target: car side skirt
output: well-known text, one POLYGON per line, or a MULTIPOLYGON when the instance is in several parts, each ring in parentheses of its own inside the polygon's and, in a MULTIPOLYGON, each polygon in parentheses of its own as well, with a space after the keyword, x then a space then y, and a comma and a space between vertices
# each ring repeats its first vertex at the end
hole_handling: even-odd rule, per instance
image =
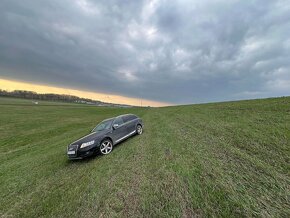
POLYGON ((129 137, 135 133, 136 133, 136 130, 135 130, 130 133, 126 135, 115 141, 115 143, 118 143, 125 139, 129 137))

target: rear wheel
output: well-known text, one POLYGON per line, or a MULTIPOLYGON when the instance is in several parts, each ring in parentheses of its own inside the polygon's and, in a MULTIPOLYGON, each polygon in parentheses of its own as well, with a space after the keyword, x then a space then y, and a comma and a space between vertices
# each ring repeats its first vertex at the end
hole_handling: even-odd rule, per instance
POLYGON ((106 139, 102 141, 100 147, 100 152, 102 155, 106 155, 110 153, 111 153, 111 152, 113 149, 113 144, 111 140, 107 139, 106 139))
POLYGON ((137 125, 136 129, 136 133, 139 135, 141 135, 143 133, 143 129, 141 125, 137 125))

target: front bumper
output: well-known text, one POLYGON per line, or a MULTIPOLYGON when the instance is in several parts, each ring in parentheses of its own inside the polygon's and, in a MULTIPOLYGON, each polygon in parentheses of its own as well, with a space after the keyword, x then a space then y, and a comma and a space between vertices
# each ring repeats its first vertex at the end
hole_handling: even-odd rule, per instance
POLYGON ((85 148, 81 149, 80 149, 78 145, 70 145, 68 148, 67 153, 68 158, 71 160, 78 159, 82 159, 88 157, 92 155, 96 152, 98 147, 95 145, 89 146, 85 148), (69 151, 73 151, 75 152, 74 154, 70 154, 68 153, 69 151))

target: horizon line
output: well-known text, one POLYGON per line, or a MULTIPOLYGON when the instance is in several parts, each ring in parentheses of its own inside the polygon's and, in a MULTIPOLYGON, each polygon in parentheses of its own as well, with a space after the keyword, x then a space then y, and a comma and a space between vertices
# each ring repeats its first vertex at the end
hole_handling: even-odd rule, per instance
POLYGON ((87 98, 92 100, 101 101, 105 103, 124 104, 134 106, 141 106, 139 105, 145 106, 160 107, 174 105, 169 103, 156 101, 140 98, 136 98, 119 95, 106 93, 87 91, 70 88, 59 87, 57 86, 53 86, 45 84, 38 84, 30 82, 19 81, 8 79, 4 79, 0 78, 0 86, 2 90, 10 91, 17 90, 29 91, 33 91, 39 94, 46 94, 50 93, 52 94, 73 95, 82 98, 87 98))

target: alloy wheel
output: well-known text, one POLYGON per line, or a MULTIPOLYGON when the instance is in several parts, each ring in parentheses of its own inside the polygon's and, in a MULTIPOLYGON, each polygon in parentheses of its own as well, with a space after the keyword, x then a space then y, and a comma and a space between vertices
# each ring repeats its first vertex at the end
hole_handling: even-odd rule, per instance
POLYGON ((101 153, 106 155, 107 154, 108 154, 112 151, 113 147, 113 145, 111 141, 107 140, 106 140, 102 142, 100 147, 100 151, 101 153))
POLYGON ((143 130, 141 125, 138 125, 137 128, 137 134, 140 135, 142 134, 143 130))

